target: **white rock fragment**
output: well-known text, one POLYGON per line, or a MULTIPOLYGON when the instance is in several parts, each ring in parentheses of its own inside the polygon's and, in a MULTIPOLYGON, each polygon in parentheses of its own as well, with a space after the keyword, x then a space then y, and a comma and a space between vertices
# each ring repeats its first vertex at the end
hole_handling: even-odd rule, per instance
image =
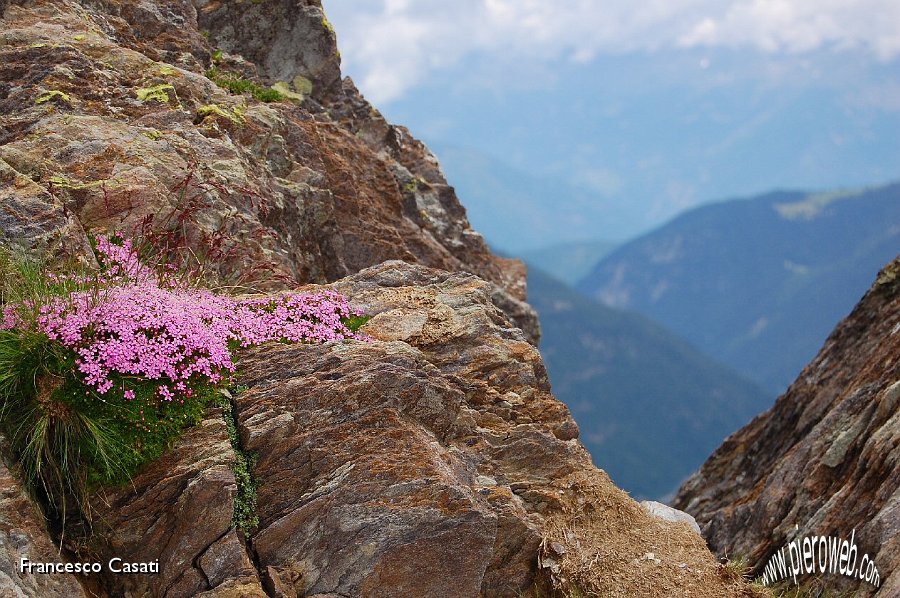
POLYGON ((640 504, 650 515, 663 520, 675 522, 686 522, 699 534, 701 534, 701 530, 695 519, 689 514, 671 507, 662 503, 655 501, 642 501, 640 504))

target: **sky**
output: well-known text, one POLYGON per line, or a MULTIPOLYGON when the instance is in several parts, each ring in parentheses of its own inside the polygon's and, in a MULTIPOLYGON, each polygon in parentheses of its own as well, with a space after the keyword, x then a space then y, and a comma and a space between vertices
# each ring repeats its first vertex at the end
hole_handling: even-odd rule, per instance
POLYGON ((520 239, 517 251, 574 239, 625 239, 651 229, 683 210, 710 201, 756 194, 779 188, 825 189, 879 184, 900 179, 900 4, 897 0, 645 0, 324 0, 326 13, 336 29, 344 74, 352 77, 366 97, 390 120, 407 126, 435 150, 477 228, 491 238, 520 239), (468 166, 480 158, 541 179, 559 194, 527 199, 549 224, 555 211, 573 212, 558 228, 506 234, 496 205, 479 193, 477 176, 468 166))

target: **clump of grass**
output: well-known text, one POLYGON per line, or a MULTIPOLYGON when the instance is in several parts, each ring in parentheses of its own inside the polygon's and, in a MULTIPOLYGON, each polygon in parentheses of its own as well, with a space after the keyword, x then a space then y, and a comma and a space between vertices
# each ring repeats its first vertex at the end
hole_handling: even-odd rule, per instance
POLYGON ((723 564, 725 574, 734 579, 749 579, 749 576, 752 570, 749 560, 746 556, 741 555, 736 557, 725 560, 723 564))
POLYGON ((252 81, 229 74, 224 73, 214 66, 206 71, 206 76, 220 87, 235 95, 240 95, 249 94, 257 100, 261 102, 273 102, 285 100, 285 95, 276 89, 263 87, 252 81))
POLYGON ((105 290, 99 287, 85 269, 69 264, 69 276, 48 276, 43 263, 4 248, 0 253, 0 274, 3 278, 0 294, 3 325, 0 329, 0 426, 20 466, 25 487, 35 496, 45 500, 55 515, 65 518, 66 509, 72 503, 89 516, 88 493, 98 485, 124 483, 143 464, 160 456, 184 427, 199 422, 213 385, 196 380, 191 399, 186 401, 160 401, 157 381, 130 375, 112 375, 110 381, 120 396, 87 384, 79 364, 85 356, 47 334, 44 329, 49 314, 48 305, 59 304, 74 296, 81 296, 91 301, 102 302, 105 290), (121 400, 124 392, 130 399, 121 400))

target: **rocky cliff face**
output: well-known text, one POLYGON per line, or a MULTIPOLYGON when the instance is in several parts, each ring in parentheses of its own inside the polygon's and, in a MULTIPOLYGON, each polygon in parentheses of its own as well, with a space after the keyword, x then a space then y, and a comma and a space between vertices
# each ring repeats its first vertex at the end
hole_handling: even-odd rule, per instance
MULTIPOLYGON (((855 543, 876 562, 881 580, 880 596, 900 596, 900 454, 900 257, 882 271, 875 284, 848 317, 838 325, 816 357, 772 408, 729 438, 679 491, 675 505, 695 515, 713 549, 721 554, 746 555, 759 572, 770 555, 791 539, 817 535, 849 537, 855 529, 855 543)), ((871 585, 831 575, 825 580, 829 587, 858 590, 860 596, 876 593, 871 585)))
POLYGON ((68 530, 55 557, 51 537, 15 483, 15 466, 0 471, 0 582, 16 596, 73 596, 83 587, 100 596, 513 596, 549 587, 623 596, 749 596, 747 587, 721 567, 688 524, 651 516, 591 464, 567 408, 553 397, 535 341, 538 323, 526 299, 522 264, 493 256, 477 234, 431 153, 404 129, 387 123, 339 73, 334 34, 316 1, 192 2, 35 0, 0 3, 0 229, 4 240, 57 256, 88 256, 86 231, 165 231, 179 244, 197 252, 214 250, 217 279, 273 292, 310 283, 327 284, 375 317, 363 329, 374 341, 263 347, 246 352, 239 364, 244 389, 232 396, 230 408, 213 409, 162 458, 141 471, 129 486, 97 491, 92 536, 80 542, 77 529, 68 530), (16 557, 159 563, 159 573, 88 576, 18 574, 16 557), (286 99, 268 104, 224 90, 203 73, 263 85, 279 83, 286 99), (258 489, 255 502, 239 495, 243 458, 258 489))

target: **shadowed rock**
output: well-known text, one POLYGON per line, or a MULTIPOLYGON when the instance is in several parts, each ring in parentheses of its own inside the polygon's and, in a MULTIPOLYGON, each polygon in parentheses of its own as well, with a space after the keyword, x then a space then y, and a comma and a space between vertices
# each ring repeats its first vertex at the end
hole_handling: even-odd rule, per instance
POLYGON ((71 574, 52 574, 21 571, 20 560, 27 557, 32 563, 54 563, 64 561, 45 528, 43 517, 26 496, 4 463, 0 460, 0 596, 39 596, 49 598, 86 597, 75 575, 71 574))

